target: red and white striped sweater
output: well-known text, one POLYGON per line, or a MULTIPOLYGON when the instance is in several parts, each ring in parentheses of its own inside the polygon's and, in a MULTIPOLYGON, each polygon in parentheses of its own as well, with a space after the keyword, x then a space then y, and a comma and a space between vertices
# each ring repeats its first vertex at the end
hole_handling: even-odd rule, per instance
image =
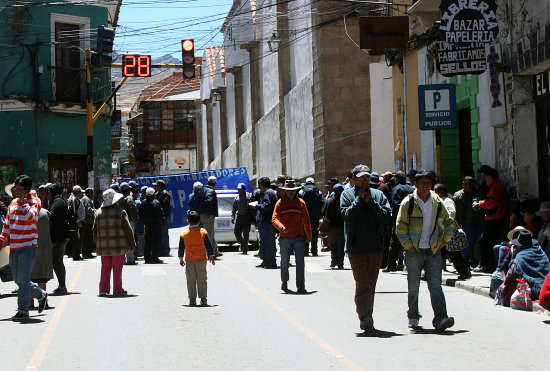
POLYGON ((4 244, 8 237, 10 238, 10 249, 14 250, 37 246, 37 239, 38 235, 37 226, 38 215, 40 211, 40 200, 29 193, 27 196, 27 201, 22 201, 15 199, 10 203, 1 234, 0 235, 0 246, 4 244))

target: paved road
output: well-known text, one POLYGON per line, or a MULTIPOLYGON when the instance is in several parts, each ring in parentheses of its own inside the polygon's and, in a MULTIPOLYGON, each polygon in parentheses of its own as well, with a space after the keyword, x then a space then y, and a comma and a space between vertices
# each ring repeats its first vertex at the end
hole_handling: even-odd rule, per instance
MULTIPOLYGON (((455 288, 445 288, 449 311, 456 319, 455 327, 441 335, 431 329, 431 311, 426 285, 421 286, 420 307, 424 329, 413 333, 407 328, 406 309, 406 279, 401 273, 382 274, 378 283, 374 317, 377 330, 376 336, 364 336, 359 329, 353 302, 354 285, 350 269, 335 271, 327 269, 330 262, 328 253, 306 259, 306 286, 310 295, 283 294, 280 290, 279 270, 256 269, 259 259, 228 251, 215 266, 208 265, 209 308, 188 308, 184 269, 177 264, 177 257, 167 258, 164 265, 138 265, 123 268, 124 287, 131 296, 123 298, 97 298, 100 263, 98 259, 81 262, 66 261, 71 295, 50 298, 50 303, 56 308, 39 315, 34 311, 32 323, 20 324, 8 320, 16 307, 16 297, 7 295, 0 300, 0 329, 2 336, 0 362, 2 370, 104 370, 137 369, 160 370, 193 369, 284 369, 295 370, 344 369, 434 369, 461 370, 468 368, 500 369, 504 367, 525 369, 546 368, 550 360, 548 349, 550 317, 494 307, 489 299, 455 288)), ((0 292, 6 294, 16 286, 0 283, 0 292)), ((289 287, 296 289, 291 279, 289 287)))

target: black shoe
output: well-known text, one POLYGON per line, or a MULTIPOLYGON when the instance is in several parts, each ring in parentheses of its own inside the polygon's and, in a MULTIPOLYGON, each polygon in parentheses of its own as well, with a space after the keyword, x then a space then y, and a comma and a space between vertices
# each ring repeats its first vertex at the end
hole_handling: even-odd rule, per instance
POLYGON ((258 268, 265 268, 266 266, 266 264, 264 263, 262 263, 256 266, 258 268))
POLYGON ((197 305, 196 300, 196 298, 190 298, 189 301, 189 306, 195 306, 197 305))
POLYGON ((83 257, 79 256, 75 257, 73 257, 73 261, 80 261, 84 260, 83 257))
POLYGON ((394 267, 388 266, 381 271, 385 273, 391 272, 393 272, 397 271, 397 267, 394 267))
POLYGON ((334 268, 338 265, 335 263, 331 263, 330 266, 330 268, 334 268))
POLYGON ((307 289, 306 291, 305 287, 301 287, 297 288, 297 293, 300 294, 307 294, 307 289))
POLYGON ((164 262, 163 260, 157 259, 155 260, 154 260, 150 263, 155 264, 163 264, 164 262))
POLYGON ((23 314, 18 312, 12 317, 11 318, 12 321, 24 321, 29 319, 29 315, 27 314, 23 314))
POLYGON ((114 291, 113 296, 127 296, 127 294, 128 294, 126 290, 125 290, 121 292, 115 292, 114 291))
POLYGON ((138 263, 137 261, 134 261, 130 262, 125 262, 124 265, 137 265, 138 263))
POLYGON ((438 331, 443 331, 448 328, 452 327, 454 324, 454 318, 452 317, 447 317, 441 321, 435 329, 438 331))
POLYGON ((339 270, 343 270, 344 268, 344 266, 343 265, 339 265, 338 268, 339 270))
POLYGON ((207 303, 207 298, 201 298, 200 304, 201 306, 205 306, 209 305, 207 303))
POLYGON ((275 264, 273 265, 266 265, 265 268, 268 269, 278 269, 279 267, 275 264))
POLYGON ((463 274, 458 276, 457 279, 460 280, 466 280, 471 278, 472 276, 472 275, 469 271, 467 274, 463 274))
POLYGON ((92 254, 83 254, 82 258, 83 257, 85 259, 92 259, 97 257, 92 254))
POLYGON ((38 313, 42 313, 45 308, 47 304, 47 299, 48 295, 49 294, 45 293, 44 297, 40 299, 38 299, 38 313))
POLYGON ((281 289, 282 291, 286 293, 287 291, 288 293, 288 287, 287 282, 282 282, 281 289))
POLYGON ((319 252, 313 252, 310 254, 314 257, 320 256, 318 254, 318 253, 319 252))

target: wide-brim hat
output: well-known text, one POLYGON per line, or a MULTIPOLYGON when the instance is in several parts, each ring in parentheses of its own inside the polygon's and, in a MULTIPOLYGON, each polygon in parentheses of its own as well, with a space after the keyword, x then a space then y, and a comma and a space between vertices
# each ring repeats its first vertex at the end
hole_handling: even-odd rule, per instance
POLYGON ((530 231, 526 230, 523 230, 519 232, 518 238, 512 240, 512 244, 516 246, 518 246, 526 248, 530 248, 537 244, 539 242, 536 240, 532 239, 532 235, 530 231))
POLYGON ((113 205, 117 203, 120 199, 124 197, 121 193, 117 193, 112 189, 107 189, 103 194, 103 203, 101 207, 108 207, 113 205))
POLYGON ((303 187, 301 186, 297 186, 295 181, 293 180, 286 180, 284 184, 285 185, 279 186, 279 189, 287 191, 297 191, 301 189, 303 187))
POLYGON ((540 216, 550 216, 550 201, 545 201, 540 205, 540 209, 537 211, 536 211, 535 215, 540 216))
POLYGON ((4 189, 4 191, 8 196, 13 197, 12 190, 12 188, 16 185, 13 183, 9 184, 7 184, 4 189))
POLYGON ((523 230, 527 230, 522 226, 518 226, 508 232, 507 235, 507 239, 510 241, 514 240, 514 234, 523 230))

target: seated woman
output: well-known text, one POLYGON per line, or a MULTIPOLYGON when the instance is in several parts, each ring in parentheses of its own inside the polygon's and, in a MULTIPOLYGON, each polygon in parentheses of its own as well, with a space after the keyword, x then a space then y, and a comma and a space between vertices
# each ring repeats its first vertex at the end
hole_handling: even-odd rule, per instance
POLYGON ((491 276, 490 291, 489 295, 493 298, 495 297, 498 288, 502 285, 503 281, 503 277, 505 277, 508 270, 509 263, 511 259, 511 253, 512 241, 518 237, 520 231, 527 230, 521 226, 517 226, 508 232, 507 237, 508 241, 497 245, 493 247, 495 256, 497 260, 497 267, 491 276))
POLYGON ((517 287, 517 278, 524 278, 530 287, 532 300, 538 300, 543 283, 550 270, 550 262, 543 251, 538 245, 536 240, 532 240, 532 236, 530 232, 525 230, 519 232, 518 238, 512 241, 513 248, 512 259, 509 265, 509 269, 499 290, 501 292, 504 306, 510 306, 510 299, 517 287))

